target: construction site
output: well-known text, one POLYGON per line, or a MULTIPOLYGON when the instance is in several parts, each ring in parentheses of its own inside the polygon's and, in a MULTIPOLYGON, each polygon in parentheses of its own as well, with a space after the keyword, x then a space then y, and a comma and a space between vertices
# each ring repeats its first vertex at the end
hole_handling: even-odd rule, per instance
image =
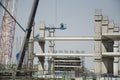
MULTIPOLYGON (((16 18, 16 10, 17 0, 1 0, 0 3, 0 34, 0 80, 120 80, 119 65, 119 56, 120 58, 119 48, 120 32, 119 25, 117 25, 112 21, 110 21, 108 17, 104 16, 102 12, 100 10, 96 10, 93 16, 94 16, 94 36, 66 36, 62 35, 60 36, 56 36, 55 33, 56 30, 60 30, 62 31, 67 29, 66 25, 64 23, 60 23, 58 27, 53 25, 51 26, 46 26, 46 24, 42 22, 38 25, 35 25, 35 19, 37 8, 40 2, 40 0, 34 0, 32 4, 33 4, 30 12, 29 19, 24 19, 28 21, 27 24, 26 28, 24 29, 16 18), (71 41, 75 42, 86 41, 93 41, 94 45, 94 52, 92 53, 87 53, 84 51, 72 51, 65 50, 59 51, 55 50, 56 42, 60 42, 62 41, 67 42, 71 41), (15 30, 19 27, 24 33, 23 38, 22 40, 21 38, 21 45, 20 50, 18 53, 14 53, 13 49, 15 45, 15 30), (92 71, 86 68, 85 65, 85 57, 92 57, 94 66, 92 71), (39 31, 36 36, 35 34, 35 27, 39 26, 39 31), (37 47, 39 50, 39 52, 34 51, 37 47), (35 47, 35 43, 40 44, 36 46, 35 47), (39 60, 37 61, 33 60, 35 59, 39 60), (16 27, 17 24, 18 27, 16 27), (47 45, 47 50, 46 48, 47 45), (15 55, 14 57, 12 56, 15 55)), ((17 46, 19 46, 19 43, 16 43, 17 46)))

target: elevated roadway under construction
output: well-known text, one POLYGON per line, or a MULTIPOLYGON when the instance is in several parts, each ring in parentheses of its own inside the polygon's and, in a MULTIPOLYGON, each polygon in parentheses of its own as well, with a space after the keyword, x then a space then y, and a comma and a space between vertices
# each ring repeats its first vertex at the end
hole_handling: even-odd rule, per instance
MULTIPOLYGON (((40 37, 36 38, 35 36, 34 38, 34 29, 31 28, 34 27, 34 18, 36 13, 39 0, 34 0, 33 6, 31 12, 28 22, 26 30, 24 31, 25 33, 22 45, 20 52, 19 58, 17 64, 15 68, 15 71, 11 74, 10 72, 10 76, 19 76, 23 73, 27 74, 25 73, 27 72, 22 71, 23 65, 23 61, 26 55, 27 50, 28 52, 28 62, 29 76, 32 76, 33 62, 34 57, 38 57, 39 60, 38 73, 42 73, 40 71, 44 72, 44 68, 45 58, 47 56, 49 57, 48 64, 49 62, 48 68, 49 66, 48 73, 51 71, 50 73, 52 74, 49 75, 53 75, 53 78, 55 78, 54 61, 55 57, 74 57, 72 58, 79 57, 93 57, 94 59, 94 73, 97 74, 112 74, 116 76, 118 76, 118 69, 120 53, 119 52, 119 42, 120 38, 119 27, 115 25, 115 23, 114 22, 110 22, 109 19, 105 18, 104 17, 102 14, 95 14, 94 19, 94 25, 95 35, 93 36, 83 36, 79 37, 69 36, 64 36, 58 37, 60 36, 55 36, 54 33, 56 29, 62 29, 60 28, 49 28, 44 25, 46 24, 41 23, 40 26, 40 37), (94 52, 92 53, 71 53, 55 53, 54 50, 55 45, 54 41, 94 41, 94 52), (41 51, 34 54, 34 41, 36 41, 39 43, 40 49, 41 51), (48 41, 49 43, 49 49, 47 53, 45 47, 45 42, 48 41), (46 37, 45 29, 49 31, 49 37, 46 37), (39 67, 40 66, 42 67, 39 67)), ((41 74, 37 76, 44 76, 44 74, 41 74)), ((74 65, 73 67, 75 67, 74 65)), ((97 80, 99 80, 98 78, 97 80)))

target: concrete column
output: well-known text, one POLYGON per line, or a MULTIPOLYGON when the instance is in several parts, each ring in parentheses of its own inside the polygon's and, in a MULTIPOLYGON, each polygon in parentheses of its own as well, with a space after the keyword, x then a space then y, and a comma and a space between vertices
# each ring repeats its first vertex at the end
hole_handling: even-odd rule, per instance
MULTIPOLYGON (((108 72, 110 75, 112 73, 113 75, 113 70, 114 64, 113 66, 114 58, 115 57, 109 57, 109 61, 108 59, 109 64, 108 67, 109 65, 108 72)), ((108 33, 113 33, 114 32, 114 28, 115 26, 113 22, 109 21, 108 28, 108 33)), ((110 42, 109 40, 109 44, 107 48, 108 48, 108 52, 113 52, 113 48, 114 42, 112 39, 110 42)))
MULTIPOLYGON (((28 48, 28 68, 29 70, 33 70, 33 62, 34 56, 33 58, 34 50, 34 26, 35 24, 33 22, 32 30, 29 41, 28 48)), ((30 72, 30 76, 32 76, 32 72, 30 72)))
MULTIPOLYGON (((55 45, 53 40, 50 40, 49 43, 49 52, 53 53, 54 51, 54 45, 55 45)), ((54 34, 55 30, 54 29, 50 29, 49 32, 49 37, 54 37, 54 34)))
MULTIPOLYGON (((101 74, 101 52, 102 54, 101 49, 101 40, 100 41, 95 41, 94 48, 96 54, 93 55, 98 56, 93 58, 95 58, 94 61, 94 65, 95 73, 100 74, 101 74)), ((95 18, 94 16, 95 21, 94 25, 95 35, 96 38, 100 38, 101 39, 102 30, 101 28, 102 14, 97 13, 96 15, 95 13, 95 18)))
MULTIPOLYGON (((118 75, 118 65, 119 57, 114 57, 114 64, 113 62, 114 66, 114 70, 113 68, 114 72, 113 70, 114 74, 114 75, 118 75)), ((118 52, 119 49, 118 45, 118 41, 114 41, 114 52, 118 52)))
POLYGON ((108 33, 108 27, 109 21, 107 16, 103 16, 102 23, 102 34, 107 33, 108 33))
POLYGON ((114 31, 114 26, 115 26, 113 22, 109 22, 108 27, 108 33, 113 33, 114 31))
MULTIPOLYGON (((102 23, 102 34, 109 32, 108 31, 108 24, 109 22, 107 17, 103 16, 102 23)), ((108 71, 108 65, 109 67, 108 63, 108 59, 106 57, 102 57, 102 68, 101 73, 104 74, 102 73, 107 73, 108 71)), ((107 52, 107 48, 109 43, 107 42, 109 41, 102 41, 101 45, 102 49, 102 52, 107 52)))
MULTIPOLYGON (((49 71, 52 73, 50 74, 54 74, 54 58, 53 57, 49 57, 49 71)), ((50 40, 49 43, 49 53, 54 53, 54 47, 55 45, 53 40, 50 40)), ((49 37, 54 37, 54 34, 55 30, 53 29, 49 29, 49 37)))
MULTIPOLYGON (((113 71, 113 64, 112 61, 113 63, 113 58, 109 57, 102 57, 102 74, 106 73, 111 74, 113 71)), ((105 42, 103 39, 101 44, 102 46, 102 52, 113 52, 113 41, 111 40, 106 40, 105 42)), ((107 16, 103 16, 102 25, 102 35, 106 34, 107 32, 108 34, 108 27, 109 21, 107 16)))
MULTIPOLYGON (((114 64, 114 68, 113 71, 114 69, 113 73, 114 75, 118 75, 118 69, 119 57, 114 57, 114 61, 113 66, 114 64)), ((119 52, 119 41, 115 40, 114 43, 114 52, 119 52)), ((114 33, 118 33, 119 31, 119 27, 117 26, 115 26, 114 31, 114 33)))
MULTIPOLYGON (((45 24, 44 23, 40 23, 40 38, 45 38, 45 24)), ((38 69, 44 70, 44 61, 45 57, 44 56, 40 56, 38 57, 40 64, 39 62, 40 66, 41 66, 43 67, 38 69)), ((41 54, 44 53, 45 45, 45 41, 43 40, 44 41, 39 41, 39 44, 41 49, 39 50, 41 50, 41 54)))

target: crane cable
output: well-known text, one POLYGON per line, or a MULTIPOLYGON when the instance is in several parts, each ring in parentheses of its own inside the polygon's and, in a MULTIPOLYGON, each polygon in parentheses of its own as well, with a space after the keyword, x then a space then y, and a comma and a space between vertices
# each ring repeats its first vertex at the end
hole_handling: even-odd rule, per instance
POLYGON ((5 6, 0 2, 0 4, 3 8, 11 17, 18 25, 24 32, 26 31, 19 23, 11 14, 6 8, 7 7, 3 7, 5 6))

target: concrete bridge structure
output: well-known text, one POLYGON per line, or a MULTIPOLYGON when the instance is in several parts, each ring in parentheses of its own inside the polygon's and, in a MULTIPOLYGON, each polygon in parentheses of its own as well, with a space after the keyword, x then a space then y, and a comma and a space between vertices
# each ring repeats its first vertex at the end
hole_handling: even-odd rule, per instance
MULTIPOLYGON (((111 22, 108 18, 104 16, 100 13, 96 13, 94 17, 94 27, 95 35, 93 36, 72 37, 64 36, 60 37, 58 36, 54 36, 54 29, 51 28, 49 31, 49 35, 51 36, 47 37, 45 35, 45 24, 41 23, 40 26, 40 38, 34 39, 34 41, 38 41, 40 45, 42 51, 41 51, 42 53, 36 53, 35 56, 38 57, 43 67, 44 61, 44 57, 47 56, 51 56, 51 58, 57 56, 71 56, 76 57, 81 56, 90 57, 94 57, 94 72, 98 74, 109 74, 118 75, 118 66, 120 53, 119 52, 119 41, 120 39, 119 26, 118 26, 113 22, 111 22), (85 54, 79 53, 80 54, 76 53, 54 53, 54 41, 94 41, 94 52, 92 53, 83 53, 85 54), (45 52, 45 48, 44 46, 46 41, 49 41, 50 43, 49 47, 50 49, 49 53, 44 53, 45 52)), ((51 67, 51 70, 52 70, 53 67, 51 67)), ((51 66, 54 64, 52 62, 52 64, 51 66)))

